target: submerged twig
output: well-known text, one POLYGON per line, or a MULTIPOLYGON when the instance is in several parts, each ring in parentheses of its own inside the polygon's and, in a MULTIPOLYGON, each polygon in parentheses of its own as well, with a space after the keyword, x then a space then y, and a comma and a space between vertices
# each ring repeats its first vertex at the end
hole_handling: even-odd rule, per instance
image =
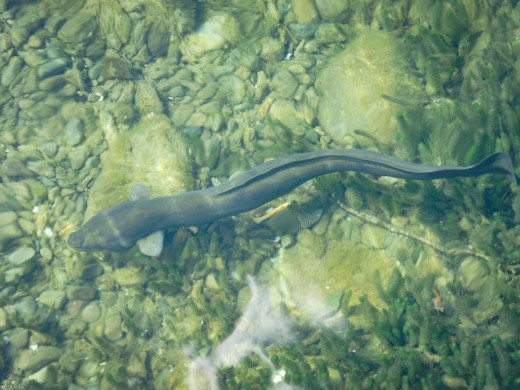
POLYGON ((445 255, 452 256, 468 255, 483 259, 487 261, 492 260, 489 256, 473 249, 445 249, 442 244, 418 235, 406 230, 402 227, 396 226, 382 220, 375 216, 363 213, 352 208, 341 202, 338 202, 340 208, 349 214, 354 216, 362 221, 382 228, 393 233, 409 238, 431 248, 436 251, 445 255))

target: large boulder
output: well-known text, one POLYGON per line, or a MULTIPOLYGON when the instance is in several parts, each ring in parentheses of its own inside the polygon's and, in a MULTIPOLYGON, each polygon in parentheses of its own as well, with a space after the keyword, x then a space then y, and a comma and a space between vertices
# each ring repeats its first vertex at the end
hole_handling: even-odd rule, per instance
POLYGON ((403 55, 403 49, 392 33, 368 31, 362 34, 351 43, 324 68, 317 79, 317 88, 319 97, 318 114, 320 122, 327 133, 340 145, 349 146, 356 140, 363 144, 376 142, 384 144, 391 144, 395 142, 395 137, 398 127, 395 115, 422 100, 422 94, 419 82, 414 76, 411 69, 403 55))

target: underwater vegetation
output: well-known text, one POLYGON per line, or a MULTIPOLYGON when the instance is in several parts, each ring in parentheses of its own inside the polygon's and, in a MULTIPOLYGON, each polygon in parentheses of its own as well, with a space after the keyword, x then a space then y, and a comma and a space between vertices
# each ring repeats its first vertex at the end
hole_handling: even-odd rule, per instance
MULTIPOLYGON (((403 83, 391 84, 379 104, 391 106, 391 133, 373 136, 366 125, 356 125, 352 146, 364 146, 412 161, 463 165, 474 163, 489 152, 502 151, 518 162, 520 147, 520 93, 519 1, 462 0, 442 1, 254 0, 58 0, 26 1, 0 0, 0 164, 0 251, 0 376, 4 386, 15 382, 36 388, 188 388, 189 365, 197 359, 211 386, 225 388, 400 389, 519 388, 520 246, 520 191, 497 177, 428 182, 376 179, 357 174, 339 174, 319 179, 288 196, 286 211, 264 220, 269 208, 200 228, 167 232, 162 256, 149 258, 135 254, 78 254, 65 246, 64 238, 85 216, 86 210, 128 198, 135 181, 146 184, 153 196, 221 184, 235 171, 246 170, 274 156, 338 146, 324 124, 330 119, 319 115, 321 94, 316 79, 335 61, 373 33, 390 34, 378 47, 392 43, 391 57, 406 51, 406 64, 399 57, 379 68, 387 69, 397 63, 403 83), (292 344, 283 343, 284 338, 243 330, 244 320, 259 315, 272 319, 267 299, 252 300, 255 311, 247 310, 252 295, 245 275, 254 275, 260 286, 269 286, 273 301, 284 299, 271 290, 281 277, 273 264, 282 250, 296 253, 303 268, 310 256, 304 252, 304 238, 312 231, 318 242, 341 241, 328 256, 336 264, 346 259, 353 237, 356 245, 370 242, 372 251, 358 249, 335 276, 357 278, 362 288, 346 284, 329 299, 345 327, 336 328, 303 319, 288 304, 281 318, 291 317, 292 344), (435 242, 448 276, 413 271, 420 258, 432 253, 407 236, 377 277, 374 251, 387 255, 392 228, 382 232, 363 227, 334 203, 339 200, 359 212, 435 242), (341 234, 335 215, 349 222, 341 234), (362 257, 363 268, 350 268, 362 257)), ((286 322, 260 324, 281 334, 286 322)), ((339 90, 333 77, 327 88, 339 90)))
POLYGON ((461 325, 465 320, 460 307, 473 299, 459 286, 450 286, 449 290, 460 303, 456 309, 447 305, 441 309, 432 303, 434 276, 422 278, 406 276, 395 270, 386 288, 382 286, 378 275, 374 275, 374 283, 378 286, 379 296, 386 304, 386 309, 378 310, 366 299, 347 309, 348 315, 357 315, 361 313, 371 319, 369 326, 360 327, 352 326, 342 336, 326 328, 319 329, 318 334, 307 338, 304 343, 287 350, 278 347, 270 350, 273 354, 270 358, 277 367, 283 367, 287 372, 285 379, 290 384, 313 388, 384 389, 442 388, 497 389, 514 389, 520 385, 520 358, 517 347, 519 312, 517 307, 506 305, 498 315, 486 323, 467 330, 461 325))

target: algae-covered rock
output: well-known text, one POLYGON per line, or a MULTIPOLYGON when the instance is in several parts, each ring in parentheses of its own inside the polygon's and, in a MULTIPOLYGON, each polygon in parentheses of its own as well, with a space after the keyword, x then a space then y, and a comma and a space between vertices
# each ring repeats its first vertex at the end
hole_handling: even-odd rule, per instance
POLYGON ((421 95, 419 84, 402 55, 403 48, 391 33, 367 31, 351 43, 324 68, 317 79, 317 89, 319 94, 318 117, 325 130, 340 145, 351 145, 355 140, 359 140, 362 133, 380 143, 387 144, 394 143, 397 130, 396 114, 405 109, 409 104, 414 104, 421 95))
MULTIPOLYGON (((348 238, 348 227, 335 225, 339 233, 337 237, 331 238, 334 234, 329 230, 325 236, 318 236, 310 230, 304 229, 298 233, 296 244, 288 248, 281 248, 280 253, 279 267, 286 289, 286 293, 293 307, 308 320, 314 323, 320 323, 339 309, 341 294, 348 291, 352 293, 349 304, 357 304, 361 296, 366 295, 369 301, 376 307, 383 307, 373 282, 375 272, 378 271, 384 284, 396 266, 396 262, 383 251, 371 248, 348 238)), ((351 223, 351 221, 343 221, 338 225, 351 223)))
MULTIPOLYGON (((429 246, 410 237, 430 237, 431 233, 425 228, 418 234, 403 228, 389 229, 374 223, 363 222, 363 218, 349 218, 338 209, 332 216, 324 234, 317 234, 317 229, 303 229, 298 232, 294 245, 282 247, 279 252, 278 271, 281 275, 281 283, 282 291, 295 314, 316 325, 332 325, 337 329, 337 320, 346 313, 336 314, 339 309, 351 308, 362 302, 362 297, 366 296, 367 301, 378 310, 388 308, 388 299, 397 299, 397 296, 390 296, 382 290, 397 291, 392 275, 398 270, 398 274, 413 278, 421 278, 432 277, 433 285, 440 289, 444 289, 447 283, 453 283, 454 273, 446 262, 446 258, 429 246)), ((354 310, 347 312, 347 322, 366 328, 371 320, 367 314, 354 310)), ((426 294, 431 293, 434 298, 431 288, 426 294)), ((431 310, 435 309, 432 302, 431 310)))
POLYGON ((350 2, 347 0, 316 0, 316 6, 323 21, 340 21, 344 18, 348 8, 350 2))
POLYGON ((140 122, 127 132, 118 134, 110 143, 109 149, 104 156, 104 165, 103 170, 91 189, 86 218, 104 209, 129 200, 132 187, 137 184, 143 184, 148 190, 151 198, 171 195, 192 189, 193 183, 191 160, 185 140, 176 130, 166 116, 160 115, 144 116, 140 122))
POLYGON ((239 37, 239 27, 237 21, 231 16, 225 13, 215 13, 208 18, 200 27, 197 31, 186 37, 181 46, 181 50, 183 54, 188 60, 192 61, 206 53, 215 50, 223 48, 227 44, 236 41, 239 37))

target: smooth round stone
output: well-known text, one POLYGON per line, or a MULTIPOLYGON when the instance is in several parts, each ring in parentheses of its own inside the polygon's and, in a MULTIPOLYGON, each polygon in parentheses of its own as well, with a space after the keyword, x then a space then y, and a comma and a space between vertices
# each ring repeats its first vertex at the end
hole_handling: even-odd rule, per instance
POLYGON ((9 269, 4 273, 5 281, 5 282, 9 283, 17 281, 25 274, 24 269, 21 267, 16 267, 9 269))
POLYGON ((294 244, 295 240, 294 236, 291 234, 286 234, 281 237, 281 246, 284 248, 288 248, 294 244))
POLYGON ((83 309, 81 313, 81 319, 86 322, 88 323, 92 323, 96 321, 100 318, 101 314, 101 309, 98 304, 92 303, 83 308, 83 309))
POLYGON ((311 0, 302 0, 298 1, 292 1, 293 10, 296 20, 300 23, 304 25, 315 22, 319 20, 319 15, 316 8, 315 3, 311 0))
POLYGON ((217 290, 221 289, 217 281, 214 273, 210 273, 206 278, 206 282, 205 284, 206 288, 217 290))
POLYGON ((223 48, 227 43, 232 42, 238 39, 240 35, 238 22, 231 16, 224 13, 215 14, 210 17, 198 28, 196 32, 189 35, 184 39, 181 45, 181 50, 185 58, 190 61, 202 56, 208 52, 223 48))
POLYGON ((289 71, 285 69, 280 69, 274 76, 270 84, 272 90, 274 94, 279 97, 285 99, 292 98, 298 86, 298 83, 296 79, 289 71))
POLYGON ((56 75, 58 76, 53 76, 45 79, 38 83, 38 86, 41 90, 46 91, 58 91, 62 88, 66 86, 68 81, 63 75, 56 75))
POLYGON ((68 299, 71 300, 86 300, 86 301, 90 300, 94 298, 96 294, 96 290, 90 287, 86 286, 71 286, 67 288, 66 293, 68 299))
POLYGON ((55 290, 48 290, 42 292, 39 297, 39 302, 51 308, 56 309, 60 309, 64 304, 66 300, 65 294, 63 291, 55 290))
POLYGON ((11 177, 29 177, 34 175, 30 170, 28 170, 23 162, 17 159, 13 158, 7 158, 2 164, 2 171, 6 176, 11 177))
POLYGON ((10 263, 14 265, 19 266, 23 264, 34 256, 36 252, 35 252, 34 248, 33 248, 26 246, 22 246, 10 254, 9 254, 7 258, 10 263))
POLYGON ((56 142, 51 141, 42 145, 38 148, 42 153, 51 158, 55 156, 58 150, 58 146, 56 142))
POLYGON ((48 260, 51 260, 53 255, 51 250, 49 248, 45 247, 40 250, 40 255, 44 258, 48 260))
POLYGON ((56 368, 52 365, 48 365, 37 371, 33 374, 27 377, 28 382, 34 382, 44 386, 48 384, 51 388, 50 384, 56 383, 56 368))
POLYGON ((44 42, 42 38, 37 35, 34 35, 30 36, 27 42, 28 47, 33 49, 40 48, 42 47, 44 42))
POLYGON ((71 168, 76 171, 80 169, 82 167, 86 160, 90 152, 87 146, 85 145, 80 145, 79 147, 73 148, 69 154, 70 164, 71 164, 71 168))
POLYGON ((59 57, 46 62, 38 67, 37 73, 40 78, 44 78, 52 76, 63 73, 70 64, 70 60, 65 57, 59 57))
POLYGON ((29 341, 29 332, 27 329, 19 328, 14 328, 10 333, 8 337, 9 343, 11 348, 18 349, 26 347, 29 341))
POLYGON ((51 106, 44 101, 42 101, 33 105, 30 109, 26 111, 27 115, 33 119, 41 119, 46 118, 51 116, 56 112, 56 108, 51 106))
POLYGON ((6 211, 8 212, 4 212, 0 213, 0 226, 5 226, 11 224, 17 220, 17 218, 18 218, 16 213, 12 211, 6 211))
POLYGON ((24 298, 17 302, 14 306, 17 312, 22 315, 29 316, 30 316, 36 312, 37 308, 37 304, 34 298, 29 296, 24 298))
POLYGON ((107 338, 112 341, 116 341, 122 338, 123 334, 122 333, 121 324, 122 326, 121 316, 117 313, 112 313, 108 315, 105 321, 104 333, 107 338))
POLYGON ((304 135, 298 131, 298 127, 303 120, 302 113, 297 110, 293 101, 291 100, 275 100, 271 106, 269 110, 269 114, 272 120, 279 123, 286 128, 293 130, 296 136, 304 135))
POLYGON ((64 130, 64 139, 68 144, 73 146, 78 144, 81 140, 83 135, 84 129, 84 125, 83 121, 79 118, 73 116, 67 123, 64 130))
POLYGON ((53 362, 58 361, 62 354, 62 350, 56 347, 46 346, 42 346, 35 350, 28 349, 20 351, 19 357, 17 363, 18 368, 27 372, 31 373, 36 371, 53 362))
POLYGON ((66 334, 70 336, 71 335, 78 335, 82 333, 86 330, 87 326, 84 322, 78 319, 73 319, 67 328, 66 334))
POLYGON ((18 219, 18 224, 22 230, 24 232, 28 235, 29 235, 33 234, 36 230, 36 228, 33 222, 23 218, 19 218, 21 219, 18 219))
POLYGON ((153 24, 148 31, 146 38, 147 47, 151 55, 155 57, 165 55, 167 51, 169 42, 170 35, 168 31, 162 25, 158 24, 153 24))
POLYGON ((46 177, 53 177, 55 176, 54 172, 54 168, 52 164, 48 162, 43 160, 38 160, 40 161, 28 161, 27 166, 29 170, 37 174, 38 175, 46 177))
POLYGON ((26 110, 34 105, 34 100, 21 98, 23 99, 21 99, 18 100, 18 105, 22 110, 26 110))
POLYGON ((1 84, 6 87, 10 85, 14 81, 15 77, 19 74, 23 66, 23 62, 21 58, 14 55, 9 61, 6 67, 3 68, 2 73, 0 80, 1 84))
POLYGON ((96 27, 96 23, 95 19, 93 15, 87 12, 83 12, 79 11, 76 15, 69 19, 67 21, 60 29, 58 32, 58 37, 63 40, 70 43, 80 43, 93 36, 96 27))

